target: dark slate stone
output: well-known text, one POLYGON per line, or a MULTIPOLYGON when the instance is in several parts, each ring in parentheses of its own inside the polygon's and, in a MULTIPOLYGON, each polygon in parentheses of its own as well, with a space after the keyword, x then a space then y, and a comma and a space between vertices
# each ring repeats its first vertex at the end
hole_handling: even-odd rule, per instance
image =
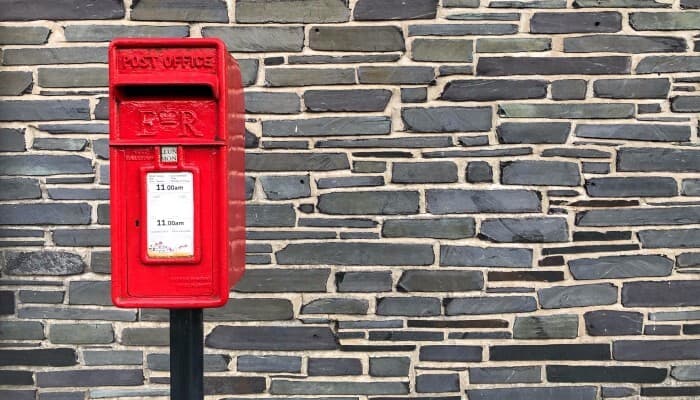
POLYGON ((578 12, 562 13, 536 12, 530 20, 530 33, 543 33, 558 34, 563 33, 616 32, 620 31, 622 27, 621 20, 622 18, 619 12, 578 12))
POLYGON ((541 156, 544 157, 558 157, 581 158, 608 158, 612 155, 608 152, 604 151, 595 149, 579 148, 550 148, 542 151, 541 156))
POLYGON ((111 272, 111 252, 107 251, 91 251, 90 268, 93 272, 107 274, 111 272))
POLYGON ((73 281, 69 283, 69 300, 68 304, 91 305, 112 305, 110 293, 111 283, 110 281, 73 281))
POLYGON ((412 44, 411 51, 411 58, 416 61, 449 62, 472 62, 473 54, 472 55, 473 40, 455 39, 415 39, 412 44))
POLYGON ((482 222, 479 234, 480 238, 499 243, 514 243, 512 242, 527 243, 562 242, 568 241, 568 224, 564 218, 543 218, 533 217, 531 218, 507 218, 487 219, 482 222))
POLYGON ((130 310, 98 309, 93 308, 72 306, 70 307, 28 307, 26 306, 18 311, 18 317, 26 319, 57 319, 80 320, 94 320, 117 321, 136 321, 136 310, 130 310))
POLYGON ((548 365, 546 368, 547 378, 549 382, 605 382, 648 383, 660 383, 665 380, 668 372, 667 368, 661 368, 630 366, 579 366, 557 365, 548 365))
MULTIPOLYGON (((564 280, 564 275, 563 271, 491 271, 487 273, 489 282, 508 281, 512 281, 525 282, 530 281, 535 282, 539 281, 544 282, 555 282, 564 280)), ((546 266, 540 261, 539 266, 546 266)))
POLYGON ((183 38, 189 35, 189 26, 159 26, 153 25, 147 26, 107 25, 94 25, 69 25, 64 27, 64 34, 66 41, 73 42, 107 42, 118 37, 166 37, 183 38))
MULTIPOLYGON (((218 394, 255 394, 264 393, 266 386, 265 377, 242 377, 220 376, 206 376, 204 379, 204 395, 206 396, 218 394)), ((152 383, 154 378, 151 378, 152 383)))
POLYGON ((589 103, 531 104, 520 103, 499 104, 498 113, 501 118, 538 118, 561 119, 615 119, 630 118, 634 116, 635 112, 635 105, 628 103, 601 103, 597 104, 589 103))
POLYGON ((61 203, 54 202, 50 203, 20 204, 6 204, 0 205, 0 225, 26 225, 30 224, 39 225, 74 225, 89 224, 91 217, 91 207, 86 203, 61 203))
POLYGON ((14 315, 16 307, 15 296, 14 292, 10 291, 6 291, 2 290, 4 291, 0 291, 0 315, 14 315))
POLYGON ((640 99, 645 98, 662 99, 666 98, 670 88, 670 81, 665 78, 657 78, 655 79, 600 79, 595 81, 593 88, 596 97, 622 99, 640 99))
POLYGON ((75 350, 70 348, 53 348, 49 349, 13 350, 0 349, 0 365, 5 366, 42 366, 53 367, 72 366, 77 364, 77 356, 75 350))
POLYGON ((504 8, 527 9, 539 8, 546 9, 561 9, 566 8, 566 1, 558 0, 538 0, 530 1, 508 0, 492 0, 489 4, 489 8, 504 8))
POLYGON ((237 370, 241 372, 282 373, 301 373, 301 357, 289 356, 265 355, 241 355, 237 357, 237 370))
MULTIPOLYGON (((424 148, 451 147, 453 143, 451 137, 441 136, 414 136, 410 137, 384 138, 356 139, 342 139, 320 140, 316 141, 316 148, 424 148)), ((385 172, 385 164, 383 169, 375 171, 365 171, 368 172, 385 172)))
POLYGON ((676 307, 700 305, 700 299, 696 296, 698 288, 700 290, 700 282, 687 280, 675 280, 673 281, 652 281, 630 282, 624 283, 622 290, 622 304, 626 307, 676 307))
POLYGON ((362 364, 360 359, 354 358, 308 358, 308 376, 335 376, 358 375, 362 375, 362 364))
POLYGON ((397 395, 408 394, 409 390, 409 386, 408 382, 394 382, 390 381, 378 382, 338 381, 313 381, 293 380, 273 379, 270 388, 270 393, 277 395, 313 395, 321 393, 332 395, 397 395))
POLYGON ((76 324, 52 324, 49 331, 49 340, 55 344, 108 344, 114 342, 114 330, 111 324, 93 324, 80 323, 76 324))
POLYGON ((355 84, 355 70, 350 68, 326 69, 304 68, 265 68, 265 85, 271 87, 301 86, 322 85, 355 84))
POLYGON ((33 82, 32 73, 23 71, 2 71, 0 74, 0 95, 7 96, 18 96, 31 91, 31 87, 33 82))
POLYGON ((452 14, 447 16, 446 19, 451 20, 474 21, 519 21, 521 15, 517 13, 475 13, 466 13, 452 14))
POLYGON ((487 101, 500 100, 544 98, 546 95, 548 82, 543 80, 508 80, 486 79, 472 79, 470 80, 457 80, 448 82, 441 96, 441 100, 456 101, 487 101))
POLYGON ((14 400, 33 400, 36 398, 37 390, 20 390, 0 389, 0 395, 4 398, 10 398, 14 400))
POLYGON ((298 175, 294 176, 260 176, 259 178, 266 196, 269 200, 283 200, 307 197, 311 195, 309 179, 309 175, 298 175))
POLYGON ((459 378, 458 374, 434 374, 421 374, 416 376, 415 381, 415 389, 417 393, 458 392, 460 391, 459 378))
POLYGON ((680 253, 676 258, 676 262, 679 268, 691 267, 700 266, 700 253, 680 253))
POLYGON ((476 51, 479 53, 506 53, 529 52, 535 52, 551 50, 551 38, 510 38, 478 38, 476 42, 476 51))
POLYGON ((435 261, 431 245, 379 243, 326 242, 328 243, 312 243, 290 244, 276 253, 277 263, 284 265, 323 265, 327 264, 338 265, 382 265, 391 266, 414 265, 431 265, 435 261))
POLYGON ((300 292, 325 292, 330 271, 327 269, 313 269, 307 268, 303 270, 285 269, 276 268, 278 269, 253 269, 246 271, 243 277, 235 286, 235 291, 243 293, 276 293, 293 291, 300 292))
MULTIPOLYGON (((402 58, 400 53, 383 54, 378 52, 374 54, 363 54, 341 55, 336 56, 330 55, 289 55, 287 58, 287 63, 291 65, 294 64, 341 64, 364 63, 377 63, 394 62, 402 58)), ((306 2, 308 0, 301 0, 306 2)))
POLYGON ((258 321, 281 320, 288 320, 292 319, 294 314, 292 304, 288 299, 276 298, 240 298, 230 299, 224 307, 207 309, 204 312, 204 321, 258 321))
POLYGON ((468 190, 446 189, 428 189, 426 194, 427 200, 427 212, 434 214, 475 213, 506 213, 539 212, 541 208, 541 200, 538 192, 523 190, 468 190))
MULTIPOLYGON (((5 50, 3 54, 3 65, 28 65, 51 64, 72 64, 95 63, 107 63, 107 47, 45 47, 43 48, 20 48, 5 50)), ((59 81, 61 73, 66 71, 62 68, 53 69, 39 68, 40 84, 45 87, 62 87, 60 86, 48 86, 40 83, 44 80, 49 83, 59 81), (42 75, 46 76, 42 79, 42 75)), ((92 86, 106 86, 105 83, 106 74, 99 75, 99 72, 105 68, 96 68, 92 69, 84 68, 77 68, 75 69, 92 75, 88 80, 95 80, 102 84, 92 86)), ((64 77, 64 79, 70 79, 70 77, 64 77)), ((74 82, 83 82, 77 80, 74 82)))
MULTIPOLYGON (((610 344, 560 344, 538 345, 494 345, 490 346, 490 361, 524 361, 547 360, 569 360, 573 361, 582 360, 611 360, 610 344)), ((503 397, 510 399, 512 397, 503 397)))
POLYGON ((309 36, 309 47, 314 50, 333 51, 381 52, 401 51, 405 50, 404 38, 401 29, 395 26, 335 26, 331 27, 325 26, 316 26, 311 28, 309 36))
POLYGON ((46 291, 24 290, 19 291, 19 299, 21 303, 35 303, 54 304, 58 304, 63 303, 65 291, 46 291))
POLYGON ((452 162, 434 162, 412 163, 394 162, 392 172, 392 183, 399 183, 411 184, 420 183, 450 183, 457 182, 457 166, 452 162))
POLYGON ((653 225, 679 225, 700 223, 700 207, 674 207, 650 208, 620 209, 615 209, 593 210, 577 213, 576 220, 576 224, 580 226, 630 226, 653 225))
POLYGON ((535 298, 527 296, 492 296, 490 297, 477 297, 449 298, 445 299, 445 315, 449 316, 460 315, 473 315, 496 314, 527 312, 531 312, 537 310, 537 303, 535 298))
POLYGON ((0 128, 0 151, 5 152, 24 152, 26 149, 25 138, 24 133, 24 129, 0 128))
POLYGON ((382 227, 382 237, 407 237, 426 238, 449 239, 461 239, 473 237, 475 233, 475 222, 473 218, 451 218, 429 219, 394 219, 386 220, 382 227))
POLYGON ((349 20, 350 14, 347 2, 340 0, 258 0, 240 0, 235 3, 235 14, 237 23, 316 23, 345 22, 349 20))
POLYGON ((22 371, 6 370, 2 370, 0 373, 0 385, 11 385, 15 386, 26 385, 34 385, 33 371, 22 371))
POLYGON ((3 3, 3 12, 0 16, 0 20, 5 21, 57 20, 85 20, 108 19, 120 19, 124 17, 124 6, 121 1, 109 0, 93 0, 87 8, 82 0, 75 0, 37 1, 31 3, 27 3, 21 0, 5 0, 3 3))
POLYGON ((371 89, 367 90, 309 90, 304 93, 303 97, 305 106, 309 111, 318 112, 332 111, 341 112, 361 112, 384 111, 392 95, 391 91, 384 89, 371 89))
MULTIPOLYGON (((644 335, 648 335, 667 336, 672 335, 677 336, 681 334, 681 327, 677 325, 646 325, 644 328, 644 335)), ((687 334, 690 332, 685 332, 683 333, 687 334)))
POLYGON ((430 84, 435 78, 435 72, 433 67, 423 66, 360 66, 358 69, 359 82, 363 84, 378 84, 401 85, 407 85, 430 84))
POLYGON ((396 20, 434 19, 437 12, 438 0, 414 0, 410 1, 400 0, 359 0, 354 7, 353 19, 359 21, 396 20))
POLYGON ((700 341, 696 340, 618 340, 613 343, 613 355, 615 360, 622 361, 652 361, 675 360, 695 360, 700 359, 700 341))
POLYGON ((314 227, 322 227, 326 228, 331 227, 358 228, 372 228, 378 225, 378 223, 372 219, 366 218, 300 218, 299 222, 299 226, 314 227))
POLYGON ((696 0, 681 0, 680 5, 682 9, 700 9, 700 1, 696 0))
POLYGON ((591 259, 587 258, 570 260, 568 264, 572 275, 576 280, 587 279, 608 279, 653 276, 667 276, 671 274, 674 262, 670 259, 663 256, 653 255, 624 255, 622 256, 610 256, 591 259))
POLYGON ((0 44, 5 45, 39 44, 45 44, 51 31, 49 28, 42 26, 4 26, 0 28, 0 44))
POLYGON ((246 206, 246 224, 250 227, 292 227, 295 223, 296 215, 292 205, 251 204, 246 206))
POLYGON ((481 161, 474 161, 467 164, 466 173, 466 181, 472 183, 478 183, 493 182, 493 172, 491 166, 487 162, 481 161))
POLYGON ((384 180, 383 176, 352 176, 350 177, 328 178, 321 178, 316 181, 316 185, 318 189, 340 188, 351 187, 363 187, 384 186, 384 180))
POLYGON ((436 316, 441 314, 441 305, 439 299, 430 297, 382 297, 377 299, 376 312, 377 315, 392 316, 406 316, 417 317, 436 316))
MULTIPOLYGON (((228 365, 231 357, 219 354, 205 354, 203 357, 203 368, 204 372, 222 372, 228 370, 228 365)), ((153 354, 148 354, 146 360, 148 368, 153 371, 170 371, 170 354, 161 354, 155 353, 153 354)))
POLYGON ((658 396, 668 397, 685 396, 686 398, 690 398, 700 396, 700 387, 696 386, 674 387, 669 387, 660 386, 656 387, 642 387, 640 392, 641 396, 648 397, 660 397, 658 396))
POLYGON ((442 6, 446 8, 479 8, 479 1, 473 0, 442 0, 442 6))
POLYGON ((54 138, 35 138, 32 145, 32 149, 41 150, 75 151, 80 151, 84 150, 88 143, 88 141, 84 139, 76 139, 54 138))
POLYGON ((517 33, 519 27, 514 24, 424 24, 420 25, 410 25, 408 28, 408 36, 462 36, 485 35, 508 35, 517 33))
POLYGON ((497 384, 530 383, 541 383, 541 367, 537 366, 519 366, 517 367, 479 367, 469 368, 469 382, 473 384, 497 384))
POLYGON ((681 194, 685 196, 700 196, 700 179, 682 179, 682 185, 681 194))
POLYGON ((574 8, 670 8, 671 4, 657 2, 656 0, 574 0, 574 8))
POLYGON ((700 96, 676 96, 671 99, 671 111, 674 112, 684 113, 689 112, 696 112, 700 111, 700 96))
POLYGON ((91 160, 82 156, 70 155, 65 156, 43 155, 23 155, 21 156, 6 156, 0 158, 0 170, 3 175, 29 175, 34 176, 68 174, 83 174, 94 173, 91 160))
MULTIPOLYGON (((40 121, 63 120, 90 120, 90 108, 88 100, 4 100, 2 109, 0 107, 0 121, 40 121)), ((41 157, 61 157, 59 156, 50 156, 42 155, 41 157)), ((40 156, 27 156, 30 157, 38 157, 40 156)))
POLYGON ((337 340, 330 329, 326 327, 268 326, 217 326, 206 336, 206 347, 235 350, 264 350, 287 351, 310 350, 335 350, 338 346, 337 340))
POLYGON ((700 247, 700 229, 680 229, 676 230, 644 230, 639 232, 638 235, 643 248, 695 248, 700 247))
POLYGON ((559 186, 579 186, 581 179, 579 170, 577 164, 572 162, 554 161, 525 160, 523 161, 501 162, 501 180, 503 184, 559 186))
POLYGON ((518 339, 572 339, 578 337, 578 315, 572 314, 562 314, 559 315, 516 317, 513 327, 513 338, 518 339))
POLYGON ((361 315, 367 314, 368 308, 368 301, 364 299, 338 298, 322 298, 320 299, 314 300, 302 306, 300 314, 338 314, 361 315))
POLYGON ((36 373, 37 387, 77 387, 114 386, 135 386, 142 385, 144 381, 143 371, 140 369, 92 369, 88 370, 74 370, 39 372, 36 373))
POLYGON ((586 312, 584 316, 586 331, 590 336, 611 336, 634 335, 641 335, 644 316, 638 312, 631 312, 611 310, 597 310, 586 312))
POLYGON ((597 305, 607 305, 616 303, 618 295, 618 287, 610 283, 602 283, 598 284, 592 284, 568 286, 554 286, 538 290, 538 295, 542 309, 552 309, 578 307, 583 307, 597 305))
POLYGON ((606 177, 587 179, 585 185, 588 195, 592 197, 672 197, 677 195, 678 191, 677 185, 675 179, 668 177, 606 177))
POLYGON ((639 148, 623 147, 618 150, 618 171, 622 171, 627 172, 632 171, 649 172, 653 171, 684 172, 700 172, 700 151, 691 149, 677 148, 655 148, 651 147, 643 148, 639 148))
POLYGON ((481 346, 446 345, 424 345, 420 347, 419 360, 421 361, 438 362, 482 362, 482 353, 483 351, 481 346))
POLYGON ((359 215, 366 214, 389 215, 399 215, 414 214, 418 212, 419 204, 418 192, 412 191, 355 191, 353 192, 342 192, 322 194, 318 196, 318 208, 320 212, 328 214, 336 214, 359 215))
POLYGON ((86 265, 84 261, 78 254, 62 251, 56 251, 44 250, 46 251, 22 252, 8 251, 4 253, 3 273, 11 275, 45 275, 60 276, 80 274, 84 272, 86 265))
POLYGON ((443 245, 440 249, 440 266, 488 267, 530 268, 532 265, 532 250, 528 249, 495 247, 487 247, 487 248, 467 246, 457 246, 443 245))
POLYGON ((630 61, 629 57, 613 56, 607 57, 577 57, 573 58, 559 57, 480 57, 477 65, 476 76, 537 75, 597 75, 620 74, 630 74, 630 61))
POLYGON ((646 56, 638 64, 635 71, 638 74, 655 73, 688 72, 695 72, 700 71, 700 56, 646 56))
POLYGON ((3 189, 0 193, 0 200, 13 200, 34 199, 38 199, 42 197, 40 186, 38 179, 26 178, 0 178, 0 189, 3 189))
POLYGON ((259 64, 259 60, 255 59, 238 59, 239 66, 241 71, 242 83, 245 86, 250 86, 254 84, 257 80, 259 64))
POLYGON ((275 137, 295 137, 302 136, 306 137, 325 136, 370 135, 389 134, 391 130, 391 119, 383 116, 364 116, 360 117, 330 117, 314 118, 299 120, 279 120, 263 121, 262 127, 264 136, 275 137))
POLYGON ((492 125, 492 114, 491 107, 434 107, 432 108, 402 108, 401 115, 405 125, 406 130, 417 132, 481 132, 490 130, 492 125))
POLYGON ((228 10, 225 2, 217 0, 213 1, 205 1, 201 0, 184 2, 177 0, 168 0, 164 1, 156 0, 139 0, 132 4, 131 11, 131 19, 137 21, 172 21, 195 22, 228 22, 228 10))
POLYGON ((484 285, 484 279, 481 271, 431 270, 410 270, 403 273, 397 284, 397 290, 407 292, 459 292, 479 290, 483 289, 484 285))
POLYGON ((700 29, 700 13, 683 11, 677 11, 673 12, 636 12, 630 13, 630 25, 636 30, 666 30, 670 31, 689 30, 693 30, 700 29))
POLYGON ((387 271, 385 272, 340 272, 336 274, 336 284, 338 292, 381 292, 392 291, 393 283, 391 272, 387 271))
POLYGON ((347 155, 343 153, 318 153, 314 154, 308 153, 283 153, 275 152, 273 153, 252 153, 246 154, 246 170, 252 172, 275 171, 325 171, 349 169, 350 167, 347 155))
POLYGON ((221 39, 226 43, 228 51, 237 52, 299 52, 303 48, 304 36, 304 30, 300 27, 286 27, 280 26, 272 27, 254 26, 256 27, 244 26, 230 26, 226 27, 206 27, 201 30, 204 37, 217 37, 221 39))
POLYGON ((587 85, 587 81, 582 79, 567 79, 565 80, 560 80, 552 82, 551 87, 551 96, 553 100, 582 100, 586 98, 587 85))
POLYGON ((404 103, 421 103, 427 101, 427 88, 423 87, 416 88, 401 88, 401 101, 404 103))
POLYGON ((411 363, 410 358, 406 357, 369 357, 369 375, 373 377, 408 377, 411 363))
POLYGON ((107 86, 107 68, 96 67, 98 68, 38 68, 38 81, 39 85, 46 88, 81 87, 98 87, 107 86))
POLYGON ((575 135, 579 137, 605 139, 616 139, 665 142, 681 142, 690 141, 690 126, 659 124, 622 124, 618 125, 604 124, 600 125, 584 124, 578 124, 575 130, 575 135))
POLYGON ((299 96, 294 93, 277 92, 271 93, 245 91, 245 104, 246 112, 252 114, 295 114, 300 112, 300 101, 299 96))
POLYGON ((571 129, 571 123, 567 122, 536 122, 532 123, 510 122, 505 122, 497 127, 497 135, 500 143, 509 144, 554 144, 565 143, 571 129))

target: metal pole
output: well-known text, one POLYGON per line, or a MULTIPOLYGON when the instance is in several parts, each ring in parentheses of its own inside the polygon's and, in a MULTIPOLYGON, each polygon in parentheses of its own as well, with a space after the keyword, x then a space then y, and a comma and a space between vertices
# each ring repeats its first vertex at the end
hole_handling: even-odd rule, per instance
POLYGON ((203 314, 202 309, 170 309, 170 374, 171 400, 203 400, 203 314))

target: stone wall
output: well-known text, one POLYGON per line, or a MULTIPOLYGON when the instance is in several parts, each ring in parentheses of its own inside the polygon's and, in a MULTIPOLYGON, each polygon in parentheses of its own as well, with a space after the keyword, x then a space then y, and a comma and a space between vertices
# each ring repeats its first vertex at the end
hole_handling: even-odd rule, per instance
POLYGON ((0 75, 0 259, 0 398, 52 400, 111 398, 168 398, 167 311, 115 309, 110 300, 106 45, 117 36, 220 37, 240 62, 247 90, 248 271, 224 308, 205 311, 207 399, 277 398, 350 399, 590 400, 605 398, 700 397, 700 252, 700 149, 696 149, 700 82, 700 1, 694 0, 139 0, 1 0, 0 5, 2 64, 0 75))

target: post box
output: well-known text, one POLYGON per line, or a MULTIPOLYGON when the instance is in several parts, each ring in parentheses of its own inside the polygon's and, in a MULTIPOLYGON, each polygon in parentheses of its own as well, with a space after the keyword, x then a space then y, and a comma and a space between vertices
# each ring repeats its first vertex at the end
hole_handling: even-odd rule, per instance
POLYGON ((116 39, 109 46, 110 178, 112 269, 112 301, 118 307, 194 308, 219 307, 227 302, 230 287, 243 275, 245 261, 244 102, 239 66, 219 39, 116 39))

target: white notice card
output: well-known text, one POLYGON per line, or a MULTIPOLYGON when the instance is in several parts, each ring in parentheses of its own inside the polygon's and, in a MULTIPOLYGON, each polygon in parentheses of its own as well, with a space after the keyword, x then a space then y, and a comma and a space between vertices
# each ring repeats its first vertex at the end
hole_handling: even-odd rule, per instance
POLYGON ((147 173, 147 255, 152 258, 171 258, 194 257, 194 221, 193 176, 191 172, 176 172, 172 173, 147 173))

